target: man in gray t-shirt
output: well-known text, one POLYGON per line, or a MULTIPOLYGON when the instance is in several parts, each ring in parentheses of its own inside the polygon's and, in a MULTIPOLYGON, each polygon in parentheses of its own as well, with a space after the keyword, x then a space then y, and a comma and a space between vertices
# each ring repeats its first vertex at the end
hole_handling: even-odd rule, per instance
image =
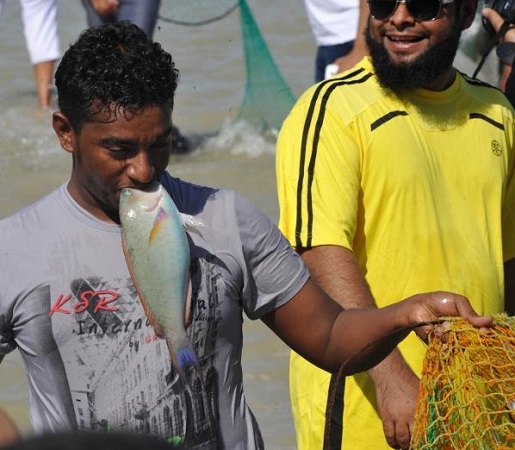
MULTIPOLYGON (((24 358, 30 389, 30 418, 36 433, 78 430, 157 434, 177 447, 244 449, 263 448, 261 435, 243 394, 241 358, 243 312, 251 319, 261 318, 276 334, 301 355, 326 370, 335 371, 352 355, 345 372, 363 371, 381 359, 420 322, 434 322, 439 316, 462 315, 478 326, 488 326, 492 319, 477 317, 466 299, 456 294, 439 292, 419 295, 385 309, 344 311, 314 284, 301 261, 271 221, 234 192, 194 185, 172 177, 166 170, 170 158, 171 114, 178 75, 170 56, 135 25, 122 22, 89 29, 66 51, 56 72, 59 108, 53 115, 53 126, 63 149, 72 155, 73 163, 70 180, 44 198, 0 222, 0 358, 17 347, 24 358), (165 340, 155 333, 142 307, 123 254, 118 210, 121 189, 128 187, 143 189, 158 180, 171 196, 181 213, 191 216, 200 229, 188 229, 190 289, 187 334, 198 359, 200 370, 187 369, 183 380, 173 368, 165 340), (367 345, 387 335, 378 346, 367 345)), ((427 336, 429 326, 417 328, 421 337, 427 336)))
POLYGON ((119 225, 102 221, 81 208, 72 198, 65 185, 14 216, 0 223, 6 264, 1 262, 0 355, 18 345, 26 363, 31 389, 31 420, 36 430, 91 429, 153 432, 180 441, 185 438, 189 448, 216 441, 221 430, 226 448, 260 448, 262 443, 254 418, 245 402, 240 364, 242 345, 242 310, 251 318, 259 318, 284 304, 300 290, 308 278, 307 270, 271 221, 233 192, 202 187, 183 182, 165 173, 160 180, 176 201, 180 212, 196 217, 200 232, 190 232, 191 320, 187 332, 200 363, 202 379, 192 370, 187 385, 176 375, 164 340, 156 336, 139 302, 123 255, 119 225))

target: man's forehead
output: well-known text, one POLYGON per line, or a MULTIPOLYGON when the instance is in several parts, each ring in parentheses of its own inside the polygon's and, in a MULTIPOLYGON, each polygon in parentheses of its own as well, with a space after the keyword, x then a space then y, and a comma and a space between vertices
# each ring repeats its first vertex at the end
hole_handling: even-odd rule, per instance
POLYGON ((154 112, 158 110, 161 116, 169 118, 172 111, 170 105, 154 104, 146 105, 144 106, 126 105, 119 103, 112 103, 105 105, 98 101, 94 101, 88 109, 88 121, 93 122, 101 122, 106 123, 115 122, 118 120, 130 121, 136 117, 147 114, 150 110, 154 112))

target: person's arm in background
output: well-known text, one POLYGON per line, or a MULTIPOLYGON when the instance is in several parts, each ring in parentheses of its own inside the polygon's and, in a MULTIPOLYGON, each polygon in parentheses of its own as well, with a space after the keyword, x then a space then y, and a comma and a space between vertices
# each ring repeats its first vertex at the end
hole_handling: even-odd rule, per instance
MULTIPOLYGON (((501 70, 499 84, 500 89, 505 93, 511 102, 511 103, 515 105, 515 81, 514 76, 511 76, 512 72, 512 67, 515 57, 515 27, 513 24, 505 34, 501 37, 497 48, 497 52, 501 63, 501 70)), ((499 30, 504 21, 504 19, 494 10, 490 8, 484 8, 482 11, 482 16, 488 20, 496 32, 499 30)))
POLYGON ((368 52, 365 40, 365 30, 368 22, 369 10, 367 0, 359 0, 360 6, 360 13, 357 31, 352 50, 346 55, 335 60, 334 64, 338 66, 338 74, 350 68, 360 61, 368 52))
POLYGON ((100 16, 104 16, 113 15, 117 13, 119 9, 120 5, 120 0, 91 0, 91 3, 94 9, 100 16))

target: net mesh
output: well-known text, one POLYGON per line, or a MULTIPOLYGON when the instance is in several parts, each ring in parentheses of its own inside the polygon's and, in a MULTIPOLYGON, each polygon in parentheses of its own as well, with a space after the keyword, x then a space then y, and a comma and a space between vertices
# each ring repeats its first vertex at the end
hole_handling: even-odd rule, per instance
POLYGON ((279 129, 284 119, 295 102, 295 98, 276 65, 261 34, 257 24, 245 0, 239 0, 243 44, 246 72, 246 82, 243 102, 236 120, 243 120, 255 126, 266 129, 279 129))
POLYGON ((293 105, 296 99, 277 66, 271 54, 248 5, 245 0, 216 0, 168 0, 162 0, 159 15, 160 19, 182 25, 198 26, 222 19, 232 12, 235 8, 239 7, 243 50, 246 76, 243 99, 236 120, 246 122, 262 130, 277 130, 293 105))
POLYGON ((220 20, 228 15, 238 7, 237 0, 179 0, 161 0, 158 18, 164 21, 181 25, 192 26, 197 26, 206 24, 220 20))
POLYGON ((423 366, 420 389, 411 442, 411 450, 434 449, 444 450, 459 449, 515 449, 515 319, 503 314, 494 316, 496 325, 487 331, 481 331, 462 319, 449 319, 448 326, 444 333, 447 338, 446 342, 439 338, 432 338, 428 347, 423 366))

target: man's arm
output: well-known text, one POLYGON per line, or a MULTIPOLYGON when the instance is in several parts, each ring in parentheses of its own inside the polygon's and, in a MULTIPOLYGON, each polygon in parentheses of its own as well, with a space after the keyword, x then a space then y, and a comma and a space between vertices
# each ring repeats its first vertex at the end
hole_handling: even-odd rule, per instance
MULTIPOLYGON (((511 86, 514 82, 512 72, 512 67, 515 56, 515 51, 501 51, 500 60, 501 65, 500 72, 499 87, 507 96, 512 104, 515 105, 515 93, 513 88, 507 89, 507 85, 511 86)), ((495 31, 499 31, 505 20, 494 10, 487 7, 482 10, 482 16, 489 21, 495 31)), ((508 29, 505 34, 500 37, 499 46, 511 46, 515 45, 515 28, 512 24, 508 29)))
POLYGON ((365 370, 376 364, 390 352, 415 327, 418 335, 427 341, 427 334, 434 327, 432 324, 441 317, 452 316, 461 316, 477 327, 483 328, 491 326, 493 322, 492 317, 481 317, 476 314, 467 299, 460 295, 442 291, 415 295, 405 300, 383 308, 360 308, 345 310, 333 300, 310 278, 289 302, 262 317, 263 321, 291 348, 321 368, 333 372, 338 371, 342 363, 346 363, 346 375, 365 370))
MULTIPOLYGON (((387 441, 393 447, 405 448, 409 445, 410 433, 410 428, 415 412, 419 386, 419 380, 403 359, 399 351, 395 350, 382 362, 369 371, 368 374, 374 383, 379 412, 383 421, 383 427, 387 441)), ((359 266, 352 252, 345 248, 336 246, 322 246, 309 249, 301 249, 300 252, 313 277, 320 286, 325 291, 344 308, 366 308, 375 307, 374 300, 359 266)))
POLYGON ((368 23, 369 9, 367 0, 360 0, 360 13, 357 31, 352 50, 346 55, 336 59, 334 63, 338 66, 338 74, 350 68, 360 61, 368 52, 368 51, 365 39, 365 31, 368 23))

